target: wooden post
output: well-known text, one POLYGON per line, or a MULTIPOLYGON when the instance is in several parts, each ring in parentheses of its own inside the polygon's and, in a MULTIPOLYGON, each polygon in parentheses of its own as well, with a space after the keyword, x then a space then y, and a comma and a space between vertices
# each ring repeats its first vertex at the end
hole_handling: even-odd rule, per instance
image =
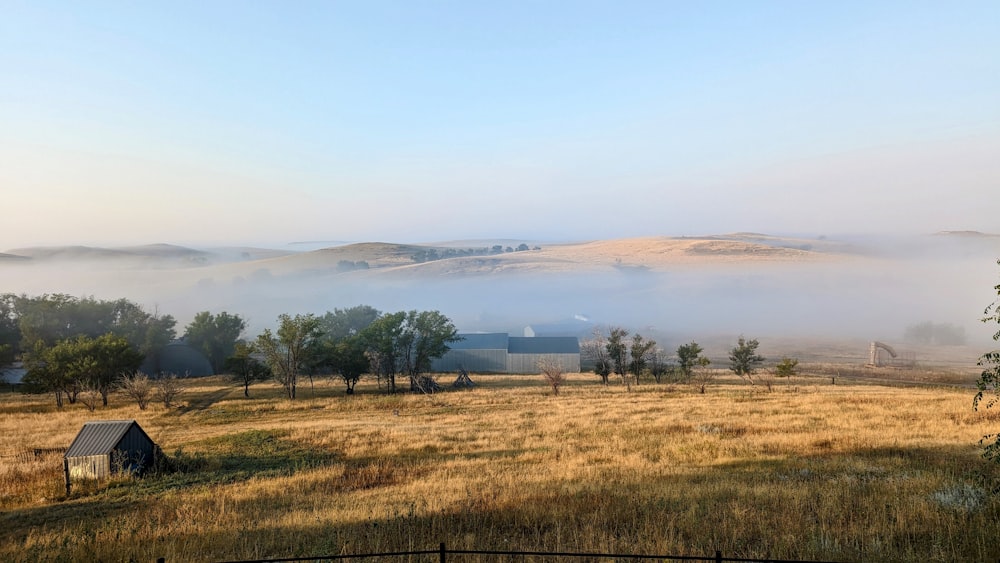
POLYGON ((715 559, 716 563, 722 563, 722 555, 720 550, 717 550, 715 555, 715 559))
POLYGON ((69 497, 71 493, 71 485, 70 474, 68 464, 68 459, 64 458, 64 478, 65 482, 66 496, 69 497))
POLYGON ((441 541, 440 546, 439 555, 439 559, 440 563, 445 563, 446 561, 446 550, 445 543, 441 541))

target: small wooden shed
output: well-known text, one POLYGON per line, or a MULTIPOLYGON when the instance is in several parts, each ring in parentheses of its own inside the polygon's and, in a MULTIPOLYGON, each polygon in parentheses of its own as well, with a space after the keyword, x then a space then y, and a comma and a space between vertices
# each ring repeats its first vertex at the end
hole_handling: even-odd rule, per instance
POLYGON ((105 478, 120 472, 141 473, 155 463, 156 445, 135 420, 87 421, 66 452, 64 459, 64 465, 67 489, 72 479, 96 479, 105 478))

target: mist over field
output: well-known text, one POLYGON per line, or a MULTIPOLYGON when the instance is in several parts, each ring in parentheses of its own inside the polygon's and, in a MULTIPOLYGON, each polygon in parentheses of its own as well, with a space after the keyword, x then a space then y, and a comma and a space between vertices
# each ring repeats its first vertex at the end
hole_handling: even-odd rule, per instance
POLYGON ((280 313, 318 313, 365 303, 384 311, 434 309, 452 318, 460 331, 509 331, 519 335, 529 324, 540 334, 588 335, 593 326, 621 325, 653 336, 668 350, 692 338, 749 336, 756 337, 901 341, 908 326, 926 322, 949 324, 965 331, 970 346, 988 346, 990 329, 978 322, 983 308, 991 301, 998 274, 999 236, 952 234, 903 238, 805 239, 746 234, 710 237, 635 239, 552 245, 539 243, 541 249, 484 256, 461 256, 416 264, 409 256, 423 248, 448 248, 434 245, 346 245, 307 251, 276 249, 193 249, 164 245, 113 250, 76 248, 12 249, 7 254, 29 256, 0 261, 0 290, 28 294, 65 293, 107 299, 125 297, 178 320, 179 334, 197 311, 228 311, 248 318, 250 336, 272 326, 280 313), (345 257, 370 263, 368 269, 344 269, 345 257))

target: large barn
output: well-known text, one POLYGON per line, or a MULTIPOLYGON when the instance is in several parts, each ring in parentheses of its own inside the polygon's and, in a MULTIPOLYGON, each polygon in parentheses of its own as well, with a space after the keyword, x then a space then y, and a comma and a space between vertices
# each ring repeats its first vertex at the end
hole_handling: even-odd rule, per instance
POLYGON ((566 372, 580 372, 580 351, 579 342, 576 337, 512 337, 505 333, 473 333, 457 335, 462 339, 450 344, 450 350, 443 356, 432 363, 432 370, 438 372, 450 372, 464 369, 471 372, 488 373, 533 374, 540 373, 539 362, 543 360, 556 362, 566 372))
POLYGON ((154 464, 155 444, 135 420, 87 421, 65 453, 65 467, 68 479, 90 479, 105 478, 117 472, 133 472, 140 473, 154 464))

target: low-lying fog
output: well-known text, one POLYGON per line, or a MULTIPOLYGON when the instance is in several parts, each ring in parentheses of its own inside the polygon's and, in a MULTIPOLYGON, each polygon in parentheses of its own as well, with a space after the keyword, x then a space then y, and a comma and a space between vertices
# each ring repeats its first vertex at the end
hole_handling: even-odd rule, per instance
POLYGON ((59 292, 107 299, 125 297, 178 319, 178 334, 198 310, 237 312, 248 320, 251 335, 272 326, 280 313, 317 313, 365 303, 387 312, 405 309, 436 309, 451 317, 461 331, 521 331, 530 324, 539 332, 587 334, 593 324, 626 326, 655 336, 666 347, 705 335, 731 335, 901 341, 907 327, 924 322, 945 323, 965 330, 969 346, 989 347, 993 328, 979 322, 983 309, 997 297, 994 287, 1000 280, 995 243, 953 246, 942 244, 927 252, 917 244, 867 245, 847 258, 815 261, 677 265, 654 269, 587 269, 537 273, 459 274, 410 276, 402 272, 382 276, 377 269, 342 273, 272 273, 263 262, 232 262, 205 266, 145 267, 105 260, 0 261, 0 291, 34 294, 59 292))

